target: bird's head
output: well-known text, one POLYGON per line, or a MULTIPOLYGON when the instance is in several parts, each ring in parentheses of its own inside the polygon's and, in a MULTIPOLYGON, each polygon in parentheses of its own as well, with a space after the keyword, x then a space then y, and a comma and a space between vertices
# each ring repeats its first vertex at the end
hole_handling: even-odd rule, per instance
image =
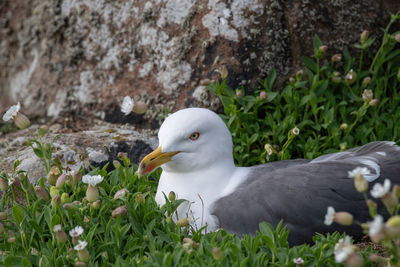
POLYGON ((229 161, 233 163, 232 148, 233 147, 231 134, 222 119, 215 113, 207 109, 199 108, 189 108, 178 111, 167 117, 161 126, 158 134, 159 144, 158 148, 143 158, 139 166, 138 172, 139 176, 151 172, 155 169, 160 166, 167 172, 188 172, 207 167, 222 161, 229 161))

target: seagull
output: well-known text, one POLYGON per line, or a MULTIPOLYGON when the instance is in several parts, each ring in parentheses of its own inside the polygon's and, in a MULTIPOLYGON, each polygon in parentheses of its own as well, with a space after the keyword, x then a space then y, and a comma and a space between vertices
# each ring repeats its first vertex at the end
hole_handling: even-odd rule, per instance
MULTIPOLYGON (((265 221, 275 226, 282 220, 290 232, 288 242, 293 245, 312 243, 312 237, 316 232, 323 233, 338 231, 345 232, 356 238, 361 238, 363 234, 360 226, 324 225, 324 218, 328 206, 332 206, 335 210, 350 212, 357 221, 365 222, 371 219, 362 194, 356 191, 353 179, 349 178, 348 173, 358 167, 367 168, 370 172, 363 177, 370 182, 370 186, 387 178, 394 183, 400 182, 400 147, 393 142, 382 141, 369 143, 363 146, 341 152, 324 155, 312 160, 306 159, 283 160, 250 167, 236 167, 233 158, 233 144, 231 135, 223 120, 215 113, 205 108, 186 108, 178 111, 168 116, 160 127, 158 135, 159 147, 143 158, 139 165, 138 176, 150 173, 160 165, 162 170, 155 198, 159 205, 165 204, 167 197, 172 190, 177 198, 186 200, 177 209, 177 219, 189 218, 190 224, 198 229, 205 227, 207 231, 215 231, 221 228, 229 232, 241 236, 245 234, 256 234, 261 222, 265 221)), ((380 201, 376 200, 379 204, 378 214, 388 215, 380 201)))

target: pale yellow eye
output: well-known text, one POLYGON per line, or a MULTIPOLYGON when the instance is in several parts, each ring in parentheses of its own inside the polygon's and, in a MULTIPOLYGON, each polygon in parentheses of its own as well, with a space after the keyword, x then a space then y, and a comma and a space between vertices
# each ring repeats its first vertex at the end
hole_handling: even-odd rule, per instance
POLYGON ((200 136, 200 133, 199 132, 195 132, 191 134, 189 138, 189 139, 193 141, 197 140, 200 136))

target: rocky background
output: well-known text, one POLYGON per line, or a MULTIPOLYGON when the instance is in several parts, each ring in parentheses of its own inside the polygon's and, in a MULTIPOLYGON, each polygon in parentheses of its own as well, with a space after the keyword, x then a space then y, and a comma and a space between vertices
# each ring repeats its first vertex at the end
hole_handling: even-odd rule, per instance
MULTIPOLYGON (((327 58, 343 49, 351 49, 351 45, 359 40, 359 34, 366 29, 373 36, 380 37, 392 13, 400 9, 400 0, 331 0, 321 1, 299 0, 171 0, 167 1, 159 0, 148 1, 138 0, 121 1, 107 0, 14 0, 0 2, 0 115, 11 105, 21 101, 23 112, 36 122, 48 118, 59 123, 55 130, 70 134, 78 133, 63 143, 74 147, 58 149, 63 157, 73 150, 78 156, 77 147, 86 146, 85 154, 88 159, 90 143, 79 142, 79 137, 89 131, 94 140, 114 140, 103 144, 107 152, 116 142, 110 134, 106 137, 93 134, 108 132, 104 129, 122 129, 120 124, 108 125, 104 122, 132 124, 132 131, 136 128, 157 129, 163 117, 168 113, 184 107, 195 106, 208 107, 215 110, 220 106, 218 100, 209 93, 205 85, 208 80, 219 79, 221 70, 228 70, 227 82, 231 87, 243 86, 248 91, 273 68, 277 69, 278 77, 277 91, 281 82, 303 67, 300 60, 300 55, 312 55, 313 36, 317 33, 329 48, 327 58), (120 104, 125 94, 147 103, 148 109, 145 114, 124 116, 120 111, 120 104)), ((29 136, 27 131, 1 137, 0 154, 3 159, 18 148, 29 136)), ((128 143, 127 150, 132 149, 134 143, 128 143)), ((22 152, 17 153, 11 159, 19 158, 22 152)), ((94 144, 92 148, 97 151, 98 147, 94 144)))

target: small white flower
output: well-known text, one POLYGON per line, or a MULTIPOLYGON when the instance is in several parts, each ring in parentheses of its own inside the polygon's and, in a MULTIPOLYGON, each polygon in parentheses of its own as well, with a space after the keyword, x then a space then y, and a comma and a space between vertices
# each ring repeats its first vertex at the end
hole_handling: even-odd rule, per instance
POLYGON ((20 105, 19 101, 17 105, 15 105, 11 106, 6 112, 3 116, 3 120, 6 121, 12 120, 16 116, 20 109, 20 105))
POLYGON ((325 216, 324 224, 329 226, 330 225, 332 224, 335 216, 335 211, 333 207, 329 206, 327 209, 327 214, 325 216))
POLYGON ((391 182, 389 179, 385 179, 384 184, 382 185, 378 183, 374 184, 374 185, 370 193, 375 198, 380 198, 387 194, 389 191, 391 186, 391 182))
POLYGON ((299 128, 295 127, 291 130, 291 133, 296 136, 299 135, 300 131, 299 128))
POLYGON ((376 215, 373 221, 369 222, 367 222, 368 228, 368 235, 371 237, 377 234, 382 230, 383 226, 383 218, 380 214, 376 215))
POLYGON ((335 261, 338 263, 340 263, 346 260, 348 256, 352 254, 354 251, 355 247, 352 245, 351 244, 350 238, 351 237, 347 236, 343 239, 340 239, 338 243, 336 244, 334 249, 335 261))
POLYGON ((76 227, 71 230, 70 229, 69 235, 72 237, 79 237, 84 231, 83 227, 79 226, 76 226, 76 227))
POLYGON ((131 113, 132 110, 134 105, 134 100, 129 96, 125 96, 122 103, 121 108, 121 112, 125 114, 125 116, 131 113))
POLYGON ((62 228, 61 224, 58 224, 54 226, 53 229, 54 232, 58 232, 62 230, 62 228))
POLYGON ((358 167, 353 170, 348 172, 348 177, 350 178, 354 178, 361 175, 364 177, 365 177, 365 176, 370 174, 370 170, 368 168, 364 167, 358 167))
POLYGON ((73 248, 78 251, 82 250, 86 247, 88 243, 86 241, 78 240, 78 244, 73 248))
POLYGON ((92 186, 94 186, 103 181, 103 177, 100 175, 84 175, 82 178, 82 180, 83 182, 92 186))
POLYGON ((295 264, 299 264, 299 265, 304 263, 304 260, 300 257, 296 258, 294 258, 293 261, 295 264))

